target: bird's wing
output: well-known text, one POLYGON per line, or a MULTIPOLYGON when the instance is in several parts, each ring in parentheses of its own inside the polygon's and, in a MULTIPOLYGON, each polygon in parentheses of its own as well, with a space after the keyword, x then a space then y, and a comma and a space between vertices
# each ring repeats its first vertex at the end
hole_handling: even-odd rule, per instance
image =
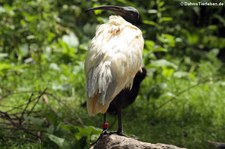
POLYGON ((120 17, 117 18, 110 18, 109 23, 104 24, 99 27, 96 33, 96 35, 93 39, 85 62, 85 70, 87 81, 87 93, 88 99, 87 103, 88 109, 90 115, 98 113, 105 113, 110 103, 114 98, 123 88, 132 86, 133 79, 136 73, 141 69, 142 61, 143 39, 141 31, 136 27, 127 22, 120 17))

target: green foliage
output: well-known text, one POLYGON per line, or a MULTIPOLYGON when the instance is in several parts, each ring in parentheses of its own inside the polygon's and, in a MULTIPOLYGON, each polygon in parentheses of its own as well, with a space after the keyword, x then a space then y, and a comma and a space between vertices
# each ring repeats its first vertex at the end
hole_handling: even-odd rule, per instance
MULTIPOLYGON (((124 110, 124 127, 127 134, 134 134, 142 140, 154 143, 159 142, 177 145, 189 148, 197 148, 201 149, 212 148, 207 144, 208 140, 225 141, 224 125, 225 121, 224 101, 225 97, 224 59, 225 39, 223 34, 225 26, 224 11, 222 7, 180 6, 181 0, 175 1, 158 0, 154 1, 139 1, 135 2, 126 0, 106 1, 64 0, 60 1, 48 0, 19 0, 15 1, 3 0, 0 4, 0 121, 0 147, 8 148, 89 148, 91 143, 97 139, 102 130, 97 127, 102 123, 101 115, 91 118, 87 116, 87 112, 80 106, 86 100, 83 66, 89 43, 95 32, 96 26, 106 21, 109 14, 103 11, 99 11, 88 15, 83 12, 90 7, 102 5, 110 5, 133 6, 139 10, 144 24, 140 26, 145 39, 144 58, 144 65, 148 71, 148 76, 143 83, 137 101, 130 107, 124 110)), ((112 122, 110 129, 113 130, 117 127, 112 122)), ((114 122, 114 116, 109 116, 109 121, 114 122)))

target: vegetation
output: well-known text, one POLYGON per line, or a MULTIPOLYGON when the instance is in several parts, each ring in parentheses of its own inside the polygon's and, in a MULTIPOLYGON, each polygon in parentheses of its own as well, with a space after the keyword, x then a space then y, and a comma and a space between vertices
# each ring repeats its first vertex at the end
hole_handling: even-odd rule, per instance
MULTIPOLYGON (((134 104, 123 111, 125 133, 130 136, 134 136, 144 141, 154 143, 158 142, 177 145, 182 147, 203 149, 212 148, 206 141, 210 140, 224 142, 225 138, 225 76, 224 66, 225 58, 225 40, 224 33, 225 27, 224 10, 222 6, 180 6, 181 0, 173 1, 158 0, 154 1, 139 1, 135 2, 127 0, 106 1, 98 0, 87 1, 83 0, 63 0, 59 1, 49 0, 0 0, 0 7, 0 126, 0 148, 88 148, 101 132, 102 114, 91 118, 87 116, 86 109, 81 106, 86 99, 83 66, 89 43, 95 32, 97 26, 105 21, 111 13, 99 11, 94 14, 86 14, 85 9, 100 5, 109 5, 133 6, 139 10, 144 24, 138 27, 142 30, 145 39, 144 58, 144 65, 148 71, 148 76, 142 84, 140 94, 134 104)), ((115 130, 115 116, 110 116, 110 130, 115 130)))

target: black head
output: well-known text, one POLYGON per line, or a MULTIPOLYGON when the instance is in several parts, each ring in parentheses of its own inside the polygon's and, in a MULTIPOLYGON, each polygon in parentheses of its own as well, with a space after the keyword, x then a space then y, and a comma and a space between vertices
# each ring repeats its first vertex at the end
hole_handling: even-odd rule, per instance
POLYGON ((121 16, 122 17, 127 21, 133 24, 139 24, 141 23, 140 18, 140 16, 138 10, 133 7, 123 7, 117 6, 107 5, 105 6, 101 6, 88 9, 87 12, 93 11, 96 10, 107 10, 115 12, 116 14, 121 16))

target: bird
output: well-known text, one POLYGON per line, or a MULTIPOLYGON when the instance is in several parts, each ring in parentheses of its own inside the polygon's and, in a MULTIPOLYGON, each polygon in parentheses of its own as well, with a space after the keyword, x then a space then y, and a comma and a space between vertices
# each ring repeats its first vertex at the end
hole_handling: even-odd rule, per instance
MULTIPOLYGON (((87 12, 98 10, 108 10, 114 12, 116 15, 109 16, 109 21, 105 23, 100 25, 97 30, 94 37, 91 41, 84 65, 84 68, 86 80, 87 104, 87 110, 89 115, 93 116, 99 113, 105 114, 109 108, 110 104, 116 102, 116 96, 122 91, 131 90, 135 76, 139 71, 142 72, 142 56, 144 45, 144 41, 141 30, 136 26, 140 21, 140 16, 138 10, 133 7, 125 7, 117 6, 108 5, 104 6, 101 6, 88 9, 87 12)), ((108 126, 104 118, 103 129, 106 130, 108 126)), ((120 129, 118 133, 122 133, 120 129)), ((119 113, 121 116, 121 109, 119 113)), ((119 104, 114 104, 117 106, 119 104)))

